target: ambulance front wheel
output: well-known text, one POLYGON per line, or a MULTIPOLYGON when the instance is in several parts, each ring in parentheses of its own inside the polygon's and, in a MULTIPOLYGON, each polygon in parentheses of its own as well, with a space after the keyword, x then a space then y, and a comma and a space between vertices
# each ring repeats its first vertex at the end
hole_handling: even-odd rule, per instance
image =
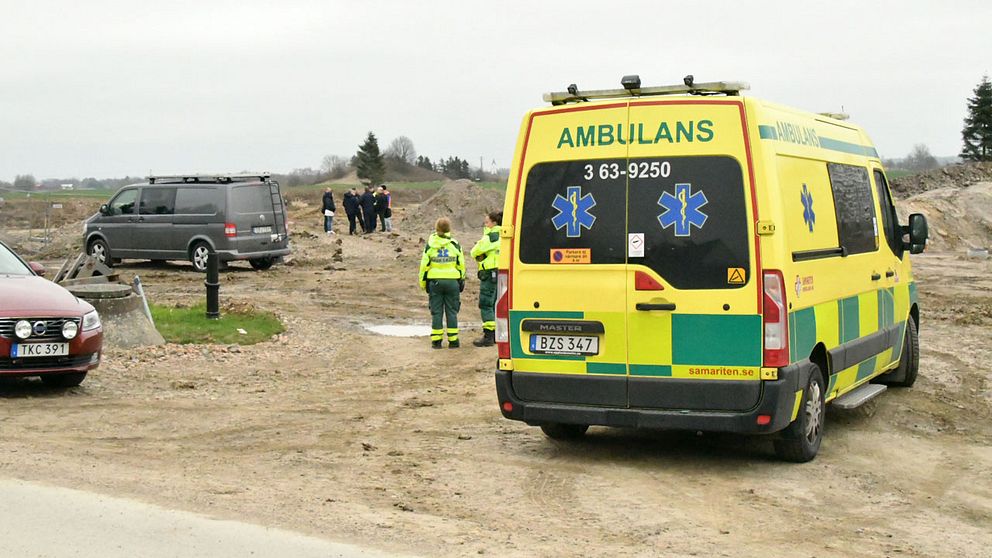
POLYGON ((890 384, 899 387, 911 387, 915 382, 918 376, 919 360, 919 343, 917 327, 914 320, 911 318, 907 320, 907 324, 904 341, 904 348, 897 371, 901 380, 890 384))
POLYGON ((797 417, 786 429, 782 431, 779 438, 774 443, 775 451, 779 458, 788 461, 799 463, 807 462, 813 459, 818 452, 822 439, 825 415, 824 384, 822 373, 816 364, 811 363, 808 383, 804 388, 801 403, 797 417))
POLYGON ((589 427, 588 425, 565 424, 559 423, 548 423, 540 426, 545 435, 556 440, 572 440, 580 438, 585 434, 589 427))

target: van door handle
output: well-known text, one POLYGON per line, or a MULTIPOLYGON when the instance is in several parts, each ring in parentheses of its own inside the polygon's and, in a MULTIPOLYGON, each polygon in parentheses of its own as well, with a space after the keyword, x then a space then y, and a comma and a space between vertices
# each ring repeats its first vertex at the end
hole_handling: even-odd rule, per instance
POLYGON ((890 278, 894 276, 895 274, 896 273, 892 270, 889 270, 885 272, 885 276, 888 278, 890 278))
POLYGON ((637 303, 635 306, 636 310, 641 311, 652 311, 656 310, 665 311, 673 311, 676 309, 676 305, 673 303, 637 303))
POLYGON ((871 276, 871 280, 873 281, 877 281, 881 279, 881 275, 878 273, 873 273, 871 276))

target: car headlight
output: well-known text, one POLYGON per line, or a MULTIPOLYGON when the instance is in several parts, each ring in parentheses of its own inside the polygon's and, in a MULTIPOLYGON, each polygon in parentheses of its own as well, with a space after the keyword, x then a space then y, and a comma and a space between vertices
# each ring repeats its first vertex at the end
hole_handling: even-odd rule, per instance
POLYGON ((78 333, 78 326, 73 320, 68 320, 64 322, 62 329, 62 334, 65 339, 70 340, 76 337, 78 333))
POLYGON ((101 327, 101 322, 98 314, 96 310, 94 310, 84 315, 82 322, 82 331, 89 331, 101 327))
POLYGON ((31 323, 25 320, 19 320, 15 325, 15 334, 18 338, 23 339, 27 339, 31 335, 32 331, 32 327, 31 323))

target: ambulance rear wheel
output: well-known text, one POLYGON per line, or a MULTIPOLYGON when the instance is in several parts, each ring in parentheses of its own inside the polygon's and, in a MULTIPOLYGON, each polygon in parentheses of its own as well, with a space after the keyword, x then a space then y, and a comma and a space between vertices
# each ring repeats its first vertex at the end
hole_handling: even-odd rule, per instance
POLYGON ((548 423, 540 426, 545 435, 556 440, 572 440, 580 438, 585 434, 589 427, 588 425, 565 424, 559 423, 548 423))
POLYGON ((813 459, 817 454, 822 440, 825 415, 825 396, 823 376, 817 364, 811 364, 810 377, 804 389, 798 415, 789 427, 782 431, 779 438, 774 443, 775 451, 778 457, 784 460, 799 463, 807 462, 813 459))

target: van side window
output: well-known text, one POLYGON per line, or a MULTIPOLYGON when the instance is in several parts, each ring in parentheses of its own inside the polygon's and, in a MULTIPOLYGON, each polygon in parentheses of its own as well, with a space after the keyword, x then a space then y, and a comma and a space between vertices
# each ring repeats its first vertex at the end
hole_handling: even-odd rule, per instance
POLYGON ((217 201, 219 197, 217 188, 184 188, 178 190, 175 200, 175 213, 179 215, 212 215, 217 214, 219 210, 217 201))
POLYGON ((897 257, 901 257, 903 252, 900 234, 898 234, 898 221, 895 209, 890 194, 884 174, 876 168, 873 172, 880 206, 880 213, 882 221, 882 227, 888 244, 891 250, 897 257))
POLYGON ((143 188, 139 206, 141 215, 171 215, 174 211, 174 204, 176 196, 176 188, 143 188))
POLYGON ((132 215, 136 213, 135 206, 138 194, 138 190, 124 190, 114 198, 110 205, 110 215, 132 215))
POLYGON ((839 242, 848 255, 874 251, 878 248, 877 225, 870 182, 866 168, 852 165, 827 163, 835 205, 839 242))

